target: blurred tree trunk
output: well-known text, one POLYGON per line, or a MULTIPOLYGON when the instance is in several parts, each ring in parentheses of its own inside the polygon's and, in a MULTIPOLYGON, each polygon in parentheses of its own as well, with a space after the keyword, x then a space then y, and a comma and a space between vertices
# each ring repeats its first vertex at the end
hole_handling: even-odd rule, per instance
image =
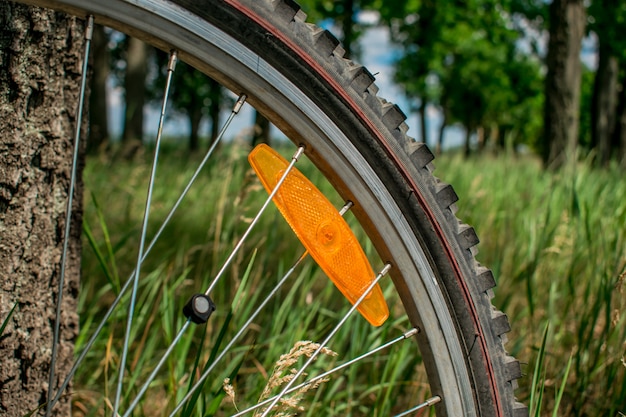
POLYGON ((468 127, 466 127, 465 137, 464 142, 464 157, 467 158, 472 155, 471 154, 471 137, 472 131, 473 130, 468 127))
POLYGON ((596 161, 599 166, 607 166, 611 158, 613 133, 616 122, 616 116, 618 93, 617 89, 618 85, 618 74, 619 70, 617 58, 606 44, 600 40, 599 57, 598 68, 596 72, 594 86, 592 101, 591 128, 592 146, 596 152, 596 161))
POLYGON ((198 151, 199 147, 199 127, 202 120, 202 103, 193 103, 194 100, 192 100, 192 106, 189 110, 190 129, 189 144, 189 151, 194 152, 198 151))
POLYGON ((104 148, 109 140, 107 103, 107 88, 106 84, 110 69, 108 42, 108 38, 103 27, 95 24, 92 42, 90 59, 92 71, 90 80, 89 115, 89 124, 90 126, 87 144, 87 153, 95 153, 104 148))
POLYGON ((127 64, 124 84, 126 105, 125 114, 125 121, 122 139, 125 143, 134 142, 141 143, 143 138, 143 110, 146 98, 146 88, 147 64, 149 52, 149 46, 136 38, 129 38, 126 57, 127 64))
POLYGON ((615 126, 613 134, 613 146, 617 151, 617 159, 624 170, 626 170, 626 70, 622 71, 621 84, 621 90, 619 94, 619 100, 616 115, 615 126))
POLYGON ((211 123, 210 143, 212 144, 217 138, 221 127, 220 124, 220 115, 222 96, 221 85, 217 82, 213 80, 210 80, 210 90, 211 88, 210 96, 212 97, 211 102, 209 106, 209 116, 211 123))
POLYGON ((553 169, 557 169, 564 165, 568 159, 575 157, 578 139, 581 80, 581 67, 580 56, 581 44, 585 29, 585 8, 582 0, 553 0, 549 8, 550 14, 549 30, 550 36, 546 61, 548 69, 545 86, 544 133, 542 148, 544 166, 553 169))
MULTIPOLYGON (((58 13, 0 1, 0 222, 1 228, 0 263, 2 267, 0 285, 0 316, 3 321, 13 306, 17 306, 0 339, 0 416, 20 417, 33 412, 46 401, 51 359, 51 353, 65 214, 65 204, 69 188, 75 119, 84 43, 83 23, 58 13)), ((57 389, 71 367, 74 343, 78 332, 77 301, 80 267, 80 252, 82 185, 80 179, 77 184, 63 299, 63 311, 54 384, 57 389)), ((54 415, 70 415, 70 396, 64 396, 54 409, 54 415)))
POLYGON ((271 141, 270 140, 270 124, 268 119, 263 116, 260 112, 256 111, 255 114, 255 124, 253 130, 253 135, 251 143, 253 147, 259 144, 264 143, 269 145, 271 141))
POLYGON ((443 114, 443 118, 442 123, 440 127, 436 146, 435 147, 435 154, 440 156, 441 152, 442 154, 443 148, 445 129, 447 126, 447 113, 444 108, 443 114))
POLYGON ((355 7, 354 0, 344 0, 341 2, 343 9, 343 14, 341 18, 342 32, 342 45, 346 51, 345 58, 353 58, 354 48, 356 41, 357 35, 354 29, 354 23, 355 7))
POLYGON ((427 125, 427 101, 422 97, 420 106, 418 111, 420 120, 420 128, 422 140, 427 146, 429 142, 428 138, 427 125))

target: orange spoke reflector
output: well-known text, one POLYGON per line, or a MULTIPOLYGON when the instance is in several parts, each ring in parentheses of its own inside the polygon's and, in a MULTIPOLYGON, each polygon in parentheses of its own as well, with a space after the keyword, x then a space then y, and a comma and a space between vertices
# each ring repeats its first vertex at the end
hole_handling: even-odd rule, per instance
MULTIPOLYGON (((328 200, 304 175, 294 168, 290 172, 273 199, 281 213, 312 257, 347 299, 354 304, 375 279, 375 274, 359 243, 346 222, 328 200)), ((282 156, 265 144, 260 144, 250 154, 248 159, 268 193, 272 192, 285 172, 289 164, 282 156)), ((380 287, 376 285, 357 308, 366 320, 375 326, 380 326, 389 317, 389 311, 380 287)))

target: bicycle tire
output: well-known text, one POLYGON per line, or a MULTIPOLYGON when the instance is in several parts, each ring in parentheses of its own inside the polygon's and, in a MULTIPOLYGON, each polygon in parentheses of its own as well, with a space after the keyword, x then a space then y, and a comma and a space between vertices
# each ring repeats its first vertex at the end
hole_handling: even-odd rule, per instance
POLYGON ((290 0, 201 1, 193 0, 112 0, 105 3, 86 0, 25 0, 29 4, 51 8, 83 17, 94 15, 97 22, 125 32, 164 50, 176 49, 182 58, 236 93, 245 93, 251 103, 297 144, 305 145, 307 155, 331 182, 343 197, 355 203, 354 211, 382 258, 393 265, 392 277, 412 324, 421 330, 417 338, 433 392, 444 399, 435 408, 438 415, 522 416, 527 414, 527 408, 516 401, 513 392, 521 372, 519 362, 506 354, 502 341, 510 328, 507 317, 491 305, 491 288, 496 285, 492 273, 476 262, 474 255, 478 239, 473 229, 457 220, 455 203, 458 198, 452 187, 433 177, 432 153, 426 147, 407 136, 406 117, 397 106, 378 97, 374 76, 366 69, 345 58, 339 42, 328 32, 306 22, 306 15, 290 0))

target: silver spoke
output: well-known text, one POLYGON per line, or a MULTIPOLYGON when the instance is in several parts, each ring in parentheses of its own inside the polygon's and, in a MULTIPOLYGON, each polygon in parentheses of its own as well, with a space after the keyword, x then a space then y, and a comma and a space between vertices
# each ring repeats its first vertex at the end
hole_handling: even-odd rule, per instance
MULTIPOLYGON (((217 146, 235 117, 241 109, 247 98, 246 94, 241 94, 233 108, 229 117, 221 129, 217 137, 184 189, 147 247, 141 260, 142 263, 151 251, 162 233, 180 205, 217 146)), ((56 404, 80 365, 90 351, 107 322, 133 281, 132 278, 135 274, 135 270, 133 270, 109 308, 96 329, 77 358, 52 402, 52 405, 56 404)))
MULTIPOLYGON (((210 374, 214 368, 230 350, 256 317, 273 297, 295 270, 300 263, 308 256, 308 252, 305 251, 285 274, 278 283, 245 322, 233 338, 216 358, 212 364, 207 368, 185 396, 177 405, 175 409, 170 413, 170 417, 176 414, 199 388, 210 374)), ((292 163, 287 169, 266 201, 250 226, 251 227, 256 221, 269 202, 277 192, 280 186, 284 181, 287 175, 301 154, 304 149, 300 147, 292 159, 292 163)), ((352 206, 353 202, 347 202, 340 211, 340 215, 344 215, 352 206)))
POLYGON ((332 337, 336 334, 351 315, 370 292, 378 283, 382 277, 386 275, 391 268, 391 264, 386 264, 373 281, 335 327, 304 364, 286 385, 280 393, 276 396, 272 402, 263 413, 260 417, 265 417, 270 413, 272 409, 282 398, 295 382, 303 373, 310 364, 315 360, 317 356, 326 346, 332 337))
MULTIPOLYGON (((383 350, 397 343, 410 338, 419 332, 418 328, 413 328, 402 335, 374 349, 359 356, 336 367, 304 382, 287 390, 285 394, 289 394, 306 386, 314 383, 358 362, 383 350)), ((267 399, 235 414, 231 417, 238 417, 244 415, 273 401, 278 396, 274 396, 267 399)))
POLYGON ((78 104, 75 121, 76 121, 73 154, 66 212, 62 254, 61 259, 61 269, 59 279, 56 307, 56 312, 53 336, 53 342, 51 356, 47 398, 48 402, 45 415, 47 417, 50 415, 54 403, 50 401, 54 389, 55 371, 59 339, 62 303, 70 230, 71 226, 73 197, 76 181, 79 151, 79 145, 87 77, 89 53, 93 31, 93 24, 94 20, 93 16, 89 16, 87 20, 85 32, 85 45, 78 104))
POLYGON ((149 387, 150 383, 154 380, 158 372, 163 365, 186 331, 191 323, 190 319, 188 319, 178 333, 175 338, 170 344, 166 352, 162 356, 159 362, 155 367, 129 407, 123 417, 128 417, 138 404, 140 400, 145 393, 149 387))
POLYGON ((177 55, 176 51, 171 51, 168 66, 168 74, 162 104, 155 146, 155 150, 150 177, 147 194, 137 259, 127 319, 126 328, 122 353, 119 369, 119 374, 114 405, 114 416, 118 414, 126 362, 129 344, 136 299, 138 284, 140 273, 149 216, 153 188, 161 141, 167 103, 171 82, 177 59, 177 55))
POLYGON ((215 359, 213 363, 207 368, 185 396, 177 405, 175 409, 171 412, 170 417, 176 414, 200 387, 215 367, 243 334, 252 322, 283 285, 295 270, 300 263, 307 257, 308 252, 304 252, 298 259, 290 269, 285 274, 268 295, 251 315, 245 323, 229 343, 215 359))
POLYGON ((408 410, 400 414, 395 415, 394 417, 402 417, 407 416, 415 412, 427 407, 430 407, 438 403, 442 400, 440 396, 435 396, 430 398, 424 402, 415 407, 408 410))
POLYGON ((300 146, 294 154, 290 163, 272 191, 258 212, 249 225, 237 244, 231 252, 231 253, 224 263, 221 269, 219 270, 214 279, 207 289, 204 294, 208 296, 211 292, 227 268, 233 260, 239 250, 265 210, 281 187, 287 177, 304 151, 304 146, 300 146))

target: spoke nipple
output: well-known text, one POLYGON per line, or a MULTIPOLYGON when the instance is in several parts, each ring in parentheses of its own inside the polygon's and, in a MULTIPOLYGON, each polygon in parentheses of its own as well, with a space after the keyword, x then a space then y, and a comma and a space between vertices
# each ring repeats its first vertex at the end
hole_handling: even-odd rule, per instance
POLYGON ((94 24, 94 19, 93 15, 89 15, 88 18, 85 33, 85 38, 87 41, 91 41, 93 36, 94 24))
POLYGON ((174 72, 175 70, 176 65, 178 57, 177 55, 178 55, 176 50, 171 50, 168 64, 168 71, 170 72, 174 72))
POLYGON ((339 214, 342 216, 352 208, 354 204, 352 201, 347 201, 340 211, 339 214))
POLYGON ((434 396, 426 401, 427 405, 430 406, 431 406, 440 402, 441 401, 441 397, 439 396, 434 396))
POLYGON ((292 158, 293 160, 298 161, 301 155, 303 154, 305 150, 305 146, 303 144, 299 146, 299 147, 295 153, 292 158))
POLYGON ((404 333, 404 338, 407 339, 419 333, 420 331, 420 329, 416 327, 414 328, 413 328, 404 333))
POLYGON ((244 104, 247 99, 247 95, 242 93, 235 104, 235 105, 232 112, 236 114, 238 114, 244 104))
POLYGON ((194 294, 183 308, 183 313, 188 319, 197 324, 207 323, 206 322, 216 307, 212 300, 206 294, 194 294))

